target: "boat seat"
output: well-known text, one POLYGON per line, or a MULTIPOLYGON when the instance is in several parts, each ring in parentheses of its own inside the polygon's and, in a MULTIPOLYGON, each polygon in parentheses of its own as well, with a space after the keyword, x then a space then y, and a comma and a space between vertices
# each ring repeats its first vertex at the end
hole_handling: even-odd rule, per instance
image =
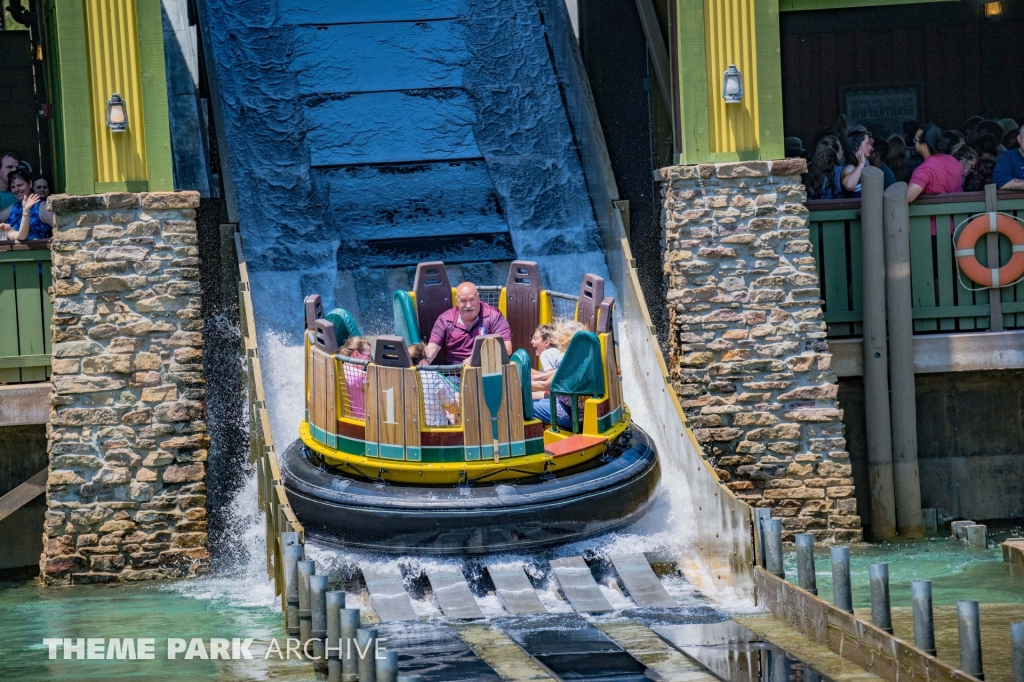
POLYGON ((314 329, 316 321, 324 318, 323 306, 320 294, 312 294, 304 298, 305 329, 310 330, 314 329))
POLYGON ((607 333, 612 331, 614 322, 614 311, 615 301, 614 297, 605 297, 600 304, 596 333, 607 333))
POLYGON ((335 331, 335 338, 340 348, 350 337, 361 336, 361 334, 357 324, 349 312, 340 308, 336 308, 324 315, 325 319, 333 324, 335 331))
POLYGON ((408 291, 396 290, 393 295, 393 316, 396 335, 403 337, 407 345, 420 343, 422 338, 419 331, 416 313, 416 308, 411 295, 408 291))
POLYGON ((517 260, 512 262, 505 288, 505 316, 511 328, 511 348, 524 350, 530 359, 531 367, 536 366, 537 359, 535 351, 530 341, 534 332, 540 324, 540 303, 541 281, 538 265, 534 262, 517 260))
POLYGON ((474 344, 470 361, 470 366, 475 367, 481 367, 481 347, 485 339, 492 338, 498 339, 502 357, 502 365, 509 364, 509 359, 503 338, 499 335, 482 335, 474 338, 474 344))
POLYGON ((444 263, 440 261, 418 263, 415 274, 413 288, 416 305, 416 319, 420 338, 428 339, 435 322, 439 315, 453 307, 451 286, 444 263))
MULTIPOLYGON (((554 375, 549 389, 553 419, 556 414, 556 395, 566 395, 571 397, 573 430, 578 433, 579 423, 577 397, 582 396, 602 396, 605 392, 605 376, 600 341, 594 333, 587 331, 580 331, 573 336, 559 366, 554 375)), ((557 430, 553 424, 552 430, 557 430)))
POLYGON ((533 408, 531 371, 532 363, 530 358, 524 349, 520 348, 514 352, 510 359, 511 362, 515 364, 518 370, 522 392, 523 407, 524 419, 528 421, 534 419, 533 408))
POLYGON ((373 358, 373 364, 385 367, 408 368, 413 366, 405 341, 399 336, 378 336, 376 342, 373 358))
POLYGON ((334 354, 338 352, 339 347, 335 331, 335 327, 333 323, 325 319, 318 319, 314 321, 313 333, 314 343, 316 347, 329 354, 334 354))
POLYGON ((577 319, 589 332, 597 332, 596 326, 599 306, 604 299, 604 279, 594 274, 585 274, 581 286, 577 311, 577 319))
POLYGON ((545 445, 545 453, 556 459, 560 457, 584 453, 587 449, 608 443, 608 439, 602 436, 595 436, 576 434, 559 441, 545 445))

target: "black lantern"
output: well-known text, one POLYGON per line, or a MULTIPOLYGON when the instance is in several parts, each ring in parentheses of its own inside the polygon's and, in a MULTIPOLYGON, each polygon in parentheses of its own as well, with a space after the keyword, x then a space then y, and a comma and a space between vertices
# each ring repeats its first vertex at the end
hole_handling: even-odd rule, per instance
POLYGON ((121 97, 118 93, 113 93, 107 103, 106 114, 106 123, 111 132, 125 132, 129 126, 126 102, 121 97))
POLYGON ((740 103, 744 95, 743 81, 742 74, 734 64, 730 64, 728 68, 723 75, 722 95, 726 103, 740 103))

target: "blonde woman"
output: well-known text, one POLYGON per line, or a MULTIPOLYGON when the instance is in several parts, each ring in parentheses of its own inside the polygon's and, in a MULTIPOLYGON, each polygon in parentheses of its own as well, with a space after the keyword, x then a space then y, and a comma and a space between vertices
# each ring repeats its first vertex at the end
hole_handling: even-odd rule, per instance
MULTIPOLYGON (((531 343, 541 362, 541 370, 532 370, 531 385, 534 400, 533 409, 535 417, 545 423, 551 423, 550 404, 548 393, 552 380, 563 358, 566 348, 574 333, 584 328, 579 323, 572 321, 565 321, 554 324, 540 325, 531 339, 531 343)), ((557 422, 559 427, 570 428, 571 418, 562 398, 558 399, 557 406, 557 422)))

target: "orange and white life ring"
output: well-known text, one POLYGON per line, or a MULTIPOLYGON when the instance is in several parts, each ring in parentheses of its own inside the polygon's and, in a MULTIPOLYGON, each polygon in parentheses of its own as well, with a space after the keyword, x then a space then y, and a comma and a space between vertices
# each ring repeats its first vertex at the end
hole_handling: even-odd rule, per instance
POLYGON ((1013 283, 1024 274, 1024 228, 1016 218, 1003 213, 989 212, 975 216, 970 220, 956 239, 955 248, 955 255, 959 266, 971 281, 986 287, 999 287, 1013 283), (999 233, 1005 235, 1012 243, 1012 254, 1008 263, 1000 268, 987 268, 978 261, 975 255, 975 247, 980 238, 987 233, 999 233))

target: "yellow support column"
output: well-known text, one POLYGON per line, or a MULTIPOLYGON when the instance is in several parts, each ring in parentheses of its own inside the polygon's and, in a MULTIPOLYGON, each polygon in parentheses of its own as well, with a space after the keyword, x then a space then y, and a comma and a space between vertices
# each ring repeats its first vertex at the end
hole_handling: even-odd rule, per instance
POLYGON ((784 151, 778 0, 675 0, 673 4, 672 28, 675 71, 676 118, 678 143, 676 163, 681 165, 699 163, 782 158, 784 151), (727 103, 723 97, 723 76, 731 64, 742 73, 743 97, 739 103, 727 103))

